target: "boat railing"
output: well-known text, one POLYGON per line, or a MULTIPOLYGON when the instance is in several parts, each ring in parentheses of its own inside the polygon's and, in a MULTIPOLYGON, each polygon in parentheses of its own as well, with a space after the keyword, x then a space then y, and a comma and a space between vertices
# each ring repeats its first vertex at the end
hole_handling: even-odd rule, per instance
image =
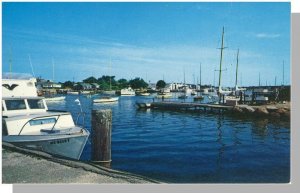
POLYGON ((79 119, 82 115, 82 126, 81 124, 82 128, 85 128, 85 113, 83 112, 79 112, 76 118, 76 122, 75 122, 77 126, 78 124, 79 119))
POLYGON ((49 130, 50 132, 53 131, 53 130, 59 119, 61 115, 50 115, 52 116, 48 115, 50 116, 43 116, 35 117, 27 121, 22 127, 18 135, 22 135, 21 134, 27 124, 34 120, 38 120, 42 118, 52 117, 52 118, 57 116, 57 120, 56 118, 55 121, 51 129, 49 130))

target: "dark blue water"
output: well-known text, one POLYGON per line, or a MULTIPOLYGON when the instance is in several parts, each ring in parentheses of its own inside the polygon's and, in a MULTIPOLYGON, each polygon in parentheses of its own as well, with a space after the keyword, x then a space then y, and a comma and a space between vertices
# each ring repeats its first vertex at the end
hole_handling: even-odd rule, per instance
MULTIPOLYGON (((239 118, 226 115, 206 114, 201 113, 149 110, 137 110, 135 106, 136 101, 146 100, 151 101, 142 97, 120 97, 118 103, 92 105, 90 98, 80 96, 82 107, 86 114, 85 124, 90 130, 91 109, 104 109, 111 108, 113 112, 112 147, 112 168, 143 175, 166 182, 176 183, 287 183, 290 179, 290 123, 286 122, 264 119, 239 118)), ((48 103, 48 109, 69 110, 74 115, 81 110, 74 100, 79 96, 68 95, 65 102, 55 103, 48 103)), ((89 142, 85 148, 81 160, 90 160, 91 146, 89 142)))

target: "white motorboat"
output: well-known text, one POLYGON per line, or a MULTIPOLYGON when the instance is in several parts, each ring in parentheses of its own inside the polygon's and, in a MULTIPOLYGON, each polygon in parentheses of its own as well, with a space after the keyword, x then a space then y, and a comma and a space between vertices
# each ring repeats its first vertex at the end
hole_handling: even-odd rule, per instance
POLYGON ((123 96, 134 96, 136 94, 134 90, 130 87, 129 88, 123 89, 121 89, 120 94, 123 96))
POLYGON ((31 148, 43 151, 53 155, 61 156, 79 160, 89 136, 89 132, 83 128, 75 125, 70 113, 65 111, 53 111, 48 109, 44 98, 37 96, 37 91, 35 86, 36 80, 35 78, 20 76, 10 73, 10 75, 3 75, 2 86, 2 141, 27 148, 31 148))
POLYGON ((102 97, 95 99, 93 99, 93 102, 96 103, 106 103, 117 102, 119 98, 117 97, 103 96, 102 97))

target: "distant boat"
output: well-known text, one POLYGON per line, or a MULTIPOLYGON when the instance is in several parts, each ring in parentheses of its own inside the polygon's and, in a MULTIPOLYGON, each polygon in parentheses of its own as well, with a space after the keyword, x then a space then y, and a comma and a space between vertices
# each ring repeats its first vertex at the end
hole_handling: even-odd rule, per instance
POLYGON ((198 96, 196 96, 192 99, 195 101, 199 101, 204 99, 204 96, 200 95, 198 96))
POLYGON ((121 89, 120 94, 123 96, 134 96, 135 95, 135 91, 130 87, 129 88, 123 89, 121 89))
POLYGON ((77 91, 68 91, 67 94, 72 95, 78 95, 80 93, 77 91))
POLYGON ((196 95, 197 94, 196 91, 192 90, 191 93, 191 95, 196 95))
POLYGON ((146 92, 136 92, 136 95, 139 96, 150 96, 150 93, 146 92))
POLYGON ((94 103, 104 103, 117 102, 119 98, 117 97, 105 96, 103 96, 99 98, 93 100, 94 103))
POLYGON ((52 97, 47 97, 46 96, 45 101, 61 101, 65 100, 65 96, 54 96, 52 97))
POLYGON ((172 94, 168 93, 158 93, 156 96, 156 98, 171 98, 172 96, 172 94))

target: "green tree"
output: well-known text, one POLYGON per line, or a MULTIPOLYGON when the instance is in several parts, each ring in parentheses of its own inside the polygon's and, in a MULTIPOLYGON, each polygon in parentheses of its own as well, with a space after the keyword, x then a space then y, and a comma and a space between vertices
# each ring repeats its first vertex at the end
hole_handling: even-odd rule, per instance
POLYGON ((137 78, 130 80, 129 83, 133 89, 137 89, 146 88, 148 87, 148 85, 143 79, 139 78, 137 78))
POLYGON ((159 89, 165 88, 166 84, 165 81, 161 80, 159 80, 156 84, 156 88, 159 89))
POLYGON ((119 89, 127 88, 129 85, 128 81, 125 79, 123 78, 118 80, 118 85, 119 89))
POLYGON ((84 83, 97 83, 97 79, 94 77, 92 76, 83 80, 84 83))
POLYGON ((63 83, 62 86, 64 88, 68 88, 73 89, 73 82, 69 81, 67 81, 63 83))

